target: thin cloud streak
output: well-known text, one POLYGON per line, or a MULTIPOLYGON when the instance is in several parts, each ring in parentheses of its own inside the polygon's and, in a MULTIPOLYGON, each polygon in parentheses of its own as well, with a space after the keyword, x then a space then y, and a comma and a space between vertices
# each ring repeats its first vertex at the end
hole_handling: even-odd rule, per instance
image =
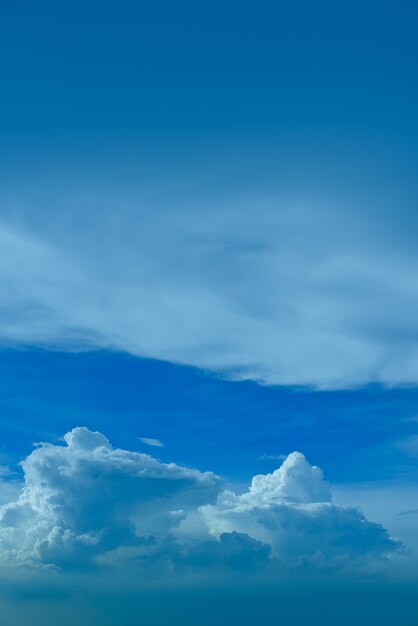
POLYGON ((149 446, 154 447, 164 447, 164 444, 158 439, 146 437, 140 437, 139 440, 143 443, 149 446))

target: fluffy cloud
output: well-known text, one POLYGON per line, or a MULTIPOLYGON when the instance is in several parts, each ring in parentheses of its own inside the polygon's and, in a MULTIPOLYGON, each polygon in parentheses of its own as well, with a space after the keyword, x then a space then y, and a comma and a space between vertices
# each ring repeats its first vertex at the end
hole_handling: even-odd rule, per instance
POLYGON ((186 511, 214 499, 220 488, 220 481, 215 475, 160 462, 147 455, 113 448, 103 434, 83 428, 77 428, 65 435, 65 446, 44 444, 29 455, 23 463, 25 486, 18 500, 3 507, 1 514, 1 543, 5 554, 15 559, 30 559, 59 564, 85 559, 117 547, 154 542, 168 534, 171 528, 177 525, 186 511))
POLYGON ((23 461, 25 484, 18 499, 0 507, 0 546, 2 559, 19 563, 35 563, 66 568, 97 564, 140 563, 150 566, 162 563, 166 569, 203 568, 216 567, 246 570, 262 567, 297 565, 301 559, 324 560, 329 564, 338 559, 353 561, 366 557, 381 556, 393 551, 399 546, 381 526, 368 521, 358 510, 334 505, 320 468, 310 466, 302 454, 295 452, 272 474, 255 476, 248 491, 240 495, 222 489, 222 481, 212 473, 162 463, 147 455, 113 448, 105 436, 84 428, 76 428, 64 436, 65 445, 42 444, 23 461))
POLYGON ((317 558, 319 554, 327 560, 340 559, 356 559, 392 551, 397 546, 382 526, 369 522, 359 510, 351 507, 343 507, 333 504, 330 493, 319 468, 310 465, 300 452, 291 453, 281 467, 271 474, 255 476, 248 491, 238 496, 226 490, 220 495, 216 504, 202 507, 202 512, 211 533, 217 536, 221 533, 234 531, 247 534, 261 542, 270 546, 275 557, 295 562, 302 558, 317 558))

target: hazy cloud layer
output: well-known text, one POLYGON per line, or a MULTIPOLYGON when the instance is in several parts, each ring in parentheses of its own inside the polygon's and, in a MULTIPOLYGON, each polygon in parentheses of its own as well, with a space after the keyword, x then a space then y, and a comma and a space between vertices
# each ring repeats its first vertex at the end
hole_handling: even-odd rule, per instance
POLYGON ((399 546, 380 525, 369 522, 357 509, 335 505, 319 468, 311 466, 302 454, 295 452, 272 474, 255 476, 248 491, 240 495, 224 489, 221 480, 212 473, 162 463, 148 455, 113 448, 104 435, 84 428, 76 428, 65 435, 65 445, 42 444, 23 461, 24 486, 18 499, 0 508, 0 553, 3 563, 53 565, 62 568, 136 566, 145 571, 180 572, 196 568, 205 571, 214 567, 242 571, 261 569, 265 571, 307 565, 324 568, 365 562, 393 553, 399 546))
POLYGON ((417 228, 412 212, 390 213, 374 199, 375 210, 353 194, 350 200, 288 197, 280 193, 265 199, 261 191, 243 198, 178 192, 188 186, 184 185, 120 192, 109 190, 50 191, 49 198, 34 194, 37 200, 4 195, 0 239, 0 338, 4 344, 42 344, 73 348, 98 347, 112 348, 143 356, 202 367, 236 378, 250 378, 270 384, 310 385, 320 387, 348 387, 373 381, 394 384, 418 381, 418 322, 414 313, 418 305, 418 291, 415 268, 418 259, 412 233, 417 228))

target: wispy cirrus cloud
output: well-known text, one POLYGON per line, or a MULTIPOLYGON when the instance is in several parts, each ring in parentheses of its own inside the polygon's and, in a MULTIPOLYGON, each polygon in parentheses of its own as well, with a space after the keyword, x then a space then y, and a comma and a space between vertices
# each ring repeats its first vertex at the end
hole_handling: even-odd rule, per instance
POLYGON ((390 214, 373 210, 353 211, 336 201, 289 197, 279 193, 222 198, 189 199, 171 198, 169 192, 82 190, 71 192, 64 187, 53 192, 54 211, 23 197, 15 209, 6 195, 1 216, 0 245, 3 261, 0 271, 0 335, 3 345, 42 345, 81 349, 96 347, 124 350, 132 354, 205 368, 231 378, 250 378, 267 384, 306 385, 321 388, 345 388, 374 382, 392 385, 418 381, 418 326, 413 312, 418 306, 418 291, 415 278, 416 252, 409 235, 415 224, 407 211, 396 219, 390 214))

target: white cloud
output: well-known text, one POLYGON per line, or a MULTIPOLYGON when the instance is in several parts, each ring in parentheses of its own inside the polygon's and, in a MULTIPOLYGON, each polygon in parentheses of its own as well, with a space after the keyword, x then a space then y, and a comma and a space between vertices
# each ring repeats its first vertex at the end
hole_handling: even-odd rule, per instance
POLYGON ((162 447, 165 445, 158 439, 146 437, 140 437, 139 440, 143 443, 152 447, 162 447))
MULTIPOLYGON (((401 222, 392 225, 387 214, 326 207, 333 203, 304 198, 291 201, 277 193, 273 200, 249 195, 244 199, 194 198, 175 199, 167 192, 100 190, 71 192, 50 190, 49 209, 22 198, 17 209, 2 210, 0 246, 3 261, 0 271, 0 333, 3 343, 41 344, 73 348, 98 347, 121 349, 136 355, 202 367, 235 378, 251 378, 269 384, 311 385, 318 387, 348 387, 373 381, 392 384, 418 381, 418 322, 413 313, 418 305, 418 290, 415 277, 416 253, 401 222)), ((13 205, 10 198, 3 197, 5 207, 13 205)))
POLYGON ((84 428, 76 428, 65 436, 65 446, 45 444, 34 451, 22 463, 25 476, 25 486, 18 500, 2 507, 0 537, 4 555, 16 560, 36 560, 58 564, 86 559, 115 547, 142 544, 152 535, 152 543, 165 536, 177 525, 187 510, 214 499, 219 490, 220 481, 215 475, 160 462, 147 455, 113 448, 102 433, 94 433, 84 428))
POLYGON ((301 453, 292 453, 278 470, 271 474, 254 476, 248 491, 240 495, 221 490, 222 481, 212 473, 181 467, 173 463, 165 464, 147 455, 113 448, 105 436, 84 428, 76 428, 64 436, 65 445, 42 444, 23 461, 24 487, 18 499, 0 507, 0 555, 3 560, 14 563, 35 563, 69 568, 90 565, 140 564, 146 568, 161 567, 166 573, 173 568, 219 567, 250 569, 264 567, 297 565, 300 560, 324 561, 331 566, 338 558, 350 563, 366 557, 382 556, 395 550, 398 546, 381 526, 369 522, 357 509, 334 505, 320 468, 311 466, 301 453))
POLYGON ((22 482, 15 478, 13 473, 11 474, 3 474, 4 478, 0 476, 0 505, 8 503, 19 497, 22 487, 22 482))
POLYGON ((318 554, 327 561, 338 559, 353 559, 388 553, 395 549, 397 545, 382 526, 369 522, 357 508, 338 506, 332 502, 330 490, 319 468, 310 465, 300 452, 291 453, 280 468, 271 474, 255 476, 248 491, 238 496, 228 491, 221 493, 216 504, 203 507, 202 513, 211 533, 216 536, 226 532, 237 532, 247 534, 259 541, 270 546, 275 557, 292 562, 302 558, 318 558, 318 554))

